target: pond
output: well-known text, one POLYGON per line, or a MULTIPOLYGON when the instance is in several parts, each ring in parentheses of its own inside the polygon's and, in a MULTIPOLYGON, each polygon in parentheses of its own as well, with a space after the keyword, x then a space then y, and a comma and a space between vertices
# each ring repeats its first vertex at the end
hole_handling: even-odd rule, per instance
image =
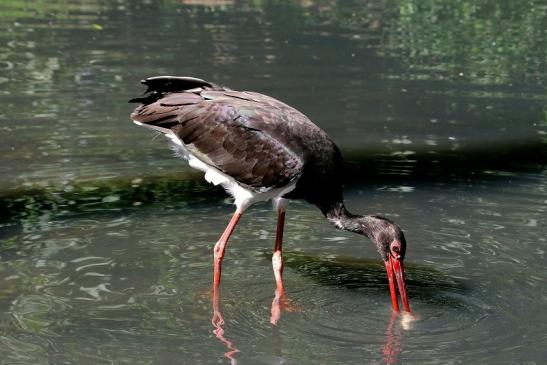
POLYGON ((547 353, 547 322, 542 314, 547 304, 546 238, 547 210, 547 4, 542 1, 471 1, 467 0, 283 1, 26 1, 4 0, 0 6, 0 354, 3 363, 154 364, 362 364, 543 363, 547 353), (373 245, 362 237, 335 230, 314 207, 297 200, 288 206, 284 245, 286 298, 276 308, 271 258, 277 217, 269 204, 258 204, 247 211, 230 242, 223 267, 223 281, 218 298, 211 295, 212 248, 235 209, 222 189, 207 184, 200 174, 172 155, 164 140, 130 123, 131 99, 144 91, 138 80, 153 75, 191 75, 241 90, 253 90, 274 96, 301 110, 331 135, 345 156, 347 180, 345 198, 350 211, 385 215, 403 227, 408 243, 406 259, 407 287, 415 319, 392 314, 385 270, 373 245), (271 324, 272 308, 282 311, 276 324, 271 324))

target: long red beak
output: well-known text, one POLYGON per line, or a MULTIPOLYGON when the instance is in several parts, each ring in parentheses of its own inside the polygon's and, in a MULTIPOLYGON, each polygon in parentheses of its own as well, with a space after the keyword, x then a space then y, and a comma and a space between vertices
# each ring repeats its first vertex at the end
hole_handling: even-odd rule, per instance
POLYGON ((389 283, 390 293, 393 308, 395 312, 400 312, 398 300, 395 288, 395 281, 397 285, 401 299, 404 311, 410 312, 410 308, 407 295, 406 290, 404 275, 404 266, 402 261, 395 258, 388 254, 389 257, 385 264, 389 283))

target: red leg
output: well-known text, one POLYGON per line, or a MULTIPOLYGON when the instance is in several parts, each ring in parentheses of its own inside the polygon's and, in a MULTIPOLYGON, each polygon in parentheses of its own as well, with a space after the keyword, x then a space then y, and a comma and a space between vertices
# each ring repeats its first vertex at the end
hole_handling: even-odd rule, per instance
POLYGON ((214 277, 213 282, 214 286, 218 286, 220 284, 221 272, 221 266, 223 258, 225 253, 225 249, 226 245, 238 222, 241 217, 242 213, 237 211, 236 211, 232 217, 228 225, 219 240, 214 247, 214 277))
POLYGON ((278 218, 276 236, 274 251, 272 258, 272 265, 276 281, 277 291, 282 292, 284 289, 282 279, 282 275, 284 266, 282 256, 282 246, 283 232, 285 216, 285 208, 278 208, 278 218))

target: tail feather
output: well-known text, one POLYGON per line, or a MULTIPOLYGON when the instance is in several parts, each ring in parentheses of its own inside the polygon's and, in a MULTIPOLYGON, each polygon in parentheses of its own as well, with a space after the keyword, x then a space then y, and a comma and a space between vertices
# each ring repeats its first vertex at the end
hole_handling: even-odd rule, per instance
POLYGON ((131 114, 131 118, 138 124, 155 130, 164 133, 170 133, 171 128, 177 125, 186 118, 186 115, 191 109, 184 108, 199 103, 204 99, 198 93, 204 90, 223 90, 223 88, 203 80, 191 77, 159 76, 155 76, 141 81, 141 83, 148 87, 144 96, 132 99, 129 102, 141 103, 131 114))
POLYGON ((197 78, 191 77, 163 76, 154 76, 140 81, 140 82, 149 88, 144 92, 145 96, 134 98, 128 101, 131 103, 135 103, 150 104, 160 99, 163 95, 167 93, 188 91, 215 90, 223 90, 224 88, 212 83, 197 78))
POLYGON ((162 92, 167 92, 184 91, 196 88, 203 87, 207 87, 212 88, 213 84, 198 78, 190 77, 164 76, 154 76, 141 81, 142 84, 148 86, 147 92, 153 91, 162 92))

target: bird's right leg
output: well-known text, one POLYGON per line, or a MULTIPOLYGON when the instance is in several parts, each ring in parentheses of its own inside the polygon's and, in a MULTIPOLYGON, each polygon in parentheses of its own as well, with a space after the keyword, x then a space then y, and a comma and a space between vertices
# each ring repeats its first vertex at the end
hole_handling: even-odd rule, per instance
POLYGON ((285 208, 281 206, 278 209, 278 217, 275 243, 274 250, 272 258, 272 265, 275 277, 277 289, 278 292, 282 293, 284 289, 282 279, 282 275, 284 267, 282 256, 282 247, 283 233, 285 217, 285 208))
POLYGON ((293 311, 301 310, 286 297, 282 277, 284 266, 282 255, 282 246, 285 217, 285 213, 287 204, 287 200, 282 198, 277 198, 274 202, 278 212, 278 217, 275 243, 273 256, 272 257, 272 265, 276 281, 276 285, 275 296, 272 302, 271 309, 271 315, 270 320, 271 324, 276 325, 280 319, 282 310, 293 311))
POLYGON ((282 244, 285 214, 285 207, 277 202, 278 217, 274 250, 272 257, 272 266, 276 282, 275 296, 272 302, 270 322, 275 326, 278 322, 281 314, 281 310, 284 305, 285 295, 282 279, 282 275, 284 267, 282 256, 282 244))
POLYGON ((221 277, 221 269, 222 261, 224 257, 226 245, 238 222, 242 215, 242 211, 236 210, 227 226, 222 235, 214 247, 214 274, 213 283, 215 287, 219 286, 221 277))

